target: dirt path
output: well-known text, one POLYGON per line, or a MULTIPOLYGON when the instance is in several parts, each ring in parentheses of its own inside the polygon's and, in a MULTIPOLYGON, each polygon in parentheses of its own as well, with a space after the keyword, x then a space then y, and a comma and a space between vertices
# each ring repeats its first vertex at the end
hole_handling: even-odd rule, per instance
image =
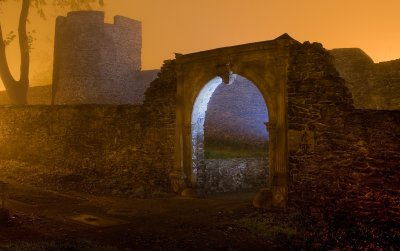
POLYGON ((33 242, 53 241, 57 243, 86 240, 101 246, 105 245, 120 248, 127 248, 135 250, 276 250, 266 238, 262 238, 240 224, 242 218, 254 212, 250 202, 255 193, 228 194, 199 199, 175 197, 156 199, 132 199, 108 197, 90 196, 78 194, 62 194, 38 189, 33 187, 11 184, 9 205, 13 218, 10 224, 0 226, 0 242, 4 248, 13 243, 22 241, 33 242))
POLYGON ((394 226, 391 232, 379 225, 353 222, 332 222, 318 221, 291 208, 287 212, 259 211, 251 206, 251 200, 255 193, 226 194, 210 196, 204 199, 174 197, 154 199, 133 199, 90 195, 69 192, 65 194, 39 189, 34 187, 11 184, 9 206, 13 219, 7 223, 0 223, 0 250, 25 251, 59 250, 66 251, 77 251, 154 250, 265 250, 400 250, 398 226, 394 226))

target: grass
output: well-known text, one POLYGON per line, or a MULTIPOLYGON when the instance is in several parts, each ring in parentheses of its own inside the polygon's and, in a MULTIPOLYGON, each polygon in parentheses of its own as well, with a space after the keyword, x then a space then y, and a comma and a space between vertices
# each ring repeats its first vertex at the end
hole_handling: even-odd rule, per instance
POLYGON ((232 144, 213 142, 207 142, 205 149, 205 159, 218 159, 241 158, 258 158, 267 157, 268 153, 267 147, 258 146, 243 144, 232 144))
POLYGON ((294 226, 290 225, 291 221, 285 220, 278 216, 274 214, 268 214, 270 215, 265 215, 261 217, 246 217, 239 220, 238 224, 243 227, 247 229, 251 232, 261 237, 271 240, 285 236, 289 238, 293 238, 299 234, 297 230, 294 226))

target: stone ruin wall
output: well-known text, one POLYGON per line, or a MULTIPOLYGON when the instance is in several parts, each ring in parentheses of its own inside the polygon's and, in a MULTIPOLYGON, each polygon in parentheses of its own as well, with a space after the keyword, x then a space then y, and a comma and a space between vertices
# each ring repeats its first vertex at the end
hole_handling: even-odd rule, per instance
MULTIPOLYGON (((131 71, 135 69, 140 70, 140 36, 135 37, 138 41, 124 39, 134 34, 141 34, 140 22, 116 16, 114 24, 104 24, 104 12, 72 12, 66 17, 59 17, 57 21, 56 30, 53 97, 56 104, 124 104, 128 103, 141 104, 144 100, 144 94, 158 71, 131 71), (124 53, 126 49, 134 49, 129 53, 124 53), (110 92, 109 86, 113 86, 110 92)), ((206 141, 224 141, 225 145, 235 143, 242 147, 256 144, 259 149, 265 147, 266 135, 259 130, 265 130, 264 124, 265 119, 259 117, 261 113, 266 113, 264 105, 259 106, 263 101, 257 89, 244 80, 228 88, 221 85, 213 96, 206 127, 206 141), (256 134, 250 134, 254 131, 253 118, 260 119, 256 134), (226 110, 231 104, 237 107, 233 113, 226 110), (221 113, 225 123, 222 129, 220 125, 221 113)), ((254 165, 244 168, 240 165, 235 164, 237 173, 241 175, 248 184, 240 184, 241 189, 260 186, 265 180, 256 180, 266 175, 254 177, 251 173, 254 169, 254 165)), ((232 175, 224 176, 223 185, 210 185, 210 191, 220 191, 235 190, 239 183, 232 175)), ((51 86, 44 86, 39 89, 47 93, 40 99, 30 98, 30 104, 50 104, 51 86)), ((226 167, 225 160, 214 160, 213 166, 218 166, 210 176, 219 177, 217 170, 222 170, 226 167)), ((32 87, 28 96, 36 96, 37 87, 32 87)), ((258 167, 257 172, 265 172, 266 163, 258 167)), ((265 162, 265 159, 256 159, 255 162, 265 162)), ((216 178, 210 178, 215 184, 216 178)))
POLYGON ((353 95, 355 107, 363 109, 394 110, 400 110, 400 59, 378 63, 374 63, 372 59, 364 52, 357 48, 347 48, 345 49, 334 49, 329 52, 334 56, 334 63, 341 76, 346 80, 346 84, 353 95))
POLYGON ((161 196, 166 193, 170 192, 170 183, 168 177, 173 165, 175 130, 175 75, 172 62, 167 62, 156 79, 146 93, 146 99, 143 105, 106 105, 6 106, 0 107, 0 175, 24 183, 61 190, 78 190, 90 193, 94 193, 141 197, 161 196))
POLYGON ((344 222, 352 222, 356 221, 373 227, 375 222, 382 226, 386 227, 385 231, 392 231, 393 222, 399 223, 400 209, 398 182, 400 178, 400 145, 398 140, 400 136, 400 111, 383 111, 354 109, 351 95, 344 81, 334 67, 332 56, 317 43, 312 44, 306 43, 293 46, 291 62, 289 69, 288 95, 289 141, 289 166, 291 182, 290 196, 291 203, 298 206, 309 213, 319 222, 326 222, 337 226, 344 222))
POLYGON ((53 76, 53 94, 54 104, 133 104, 135 100, 132 95, 139 92, 143 94, 142 86, 135 84, 135 79, 141 77, 141 61, 142 31, 141 22, 120 16, 115 16, 113 24, 104 24, 104 12, 90 11, 69 12, 67 17, 58 17, 56 23, 53 76))
MULTIPOLYGON (((319 44, 295 43, 292 48, 288 82, 288 117, 289 171, 290 182, 289 197, 291 205, 299 207, 321 222, 328 221, 337 224, 350 220, 372 224, 377 221, 390 228, 400 217, 399 205, 400 155, 400 111, 359 110, 353 107, 351 94, 333 64, 333 57, 319 44)), ((176 81, 174 61, 167 61, 158 77, 146 92, 146 99, 143 106, 65 106, 43 107, 5 107, 0 110, 0 124, 1 132, 0 149, 2 159, 36 162, 41 164, 58 163, 48 174, 26 169, 22 178, 27 181, 27 174, 41 175, 46 182, 59 175, 65 178, 59 180, 77 179, 76 184, 100 184, 102 192, 115 190, 119 193, 136 195, 139 191, 170 191, 168 175, 173 166, 175 133, 176 81), (92 178, 100 181, 84 182, 84 178, 92 178), (78 140, 75 135, 81 135, 78 140), (66 162, 62 156, 67 156, 66 162)), ((88 191, 96 190, 92 186, 88 191)))
MULTIPOLYGON (((0 163, 1 175, 15 177, 22 182, 53 188, 73 190, 77 187, 89 193, 102 193, 141 197, 155 196, 171 191, 168 176, 173 167, 175 131, 175 97, 176 89, 174 61, 167 61, 161 70, 159 76, 146 91, 146 98, 142 106, 78 105, 7 107, 0 108, 1 128, 0 146, 1 158, 0 163), (24 170, 22 176, 14 170, 24 170), (15 169, 15 164, 20 165, 15 169)), ((260 158, 208 159, 209 168, 207 188, 209 192, 218 192, 252 190, 264 186, 267 163, 260 158)), ((235 90, 242 90, 240 86, 235 90)))

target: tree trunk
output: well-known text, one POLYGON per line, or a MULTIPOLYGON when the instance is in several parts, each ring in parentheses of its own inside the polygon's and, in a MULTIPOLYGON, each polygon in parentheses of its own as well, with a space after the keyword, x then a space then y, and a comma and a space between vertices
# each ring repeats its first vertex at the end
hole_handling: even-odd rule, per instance
POLYGON ((27 99, 28 85, 29 87, 28 83, 21 84, 20 81, 19 81, 10 88, 6 89, 7 91, 8 96, 12 105, 26 105, 27 103, 27 99))
POLYGON ((18 81, 15 80, 12 75, 9 68, 6 56, 6 45, 5 45, 1 27, 0 23, 0 76, 2 80, 7 91, 9 97, 12 104, 19 105, 23 105, 27 104, 27 94, 29 83, 29 44, 26 27, 30 4, 30 0, 23 0, 21 10, 19 21, 18 33, 19 37, 19 43, 21 59, 20 72, 20 80, 18 81))

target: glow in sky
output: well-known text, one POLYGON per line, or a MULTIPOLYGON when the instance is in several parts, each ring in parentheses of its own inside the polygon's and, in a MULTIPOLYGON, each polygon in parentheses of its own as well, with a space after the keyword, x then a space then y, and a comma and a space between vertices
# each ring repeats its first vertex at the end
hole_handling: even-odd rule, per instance
MULTIPOLYGON (((240 0, 105 0, 107 21, 111 22, 113 16, 117 14, 142 21, 143 27, 143 46, 142 55, 143 69, 149 69, 160 68, 163 60, 173 58, 174 52, 187 53, 227 46, 273 39, 284 33, 288 33, 294 38, 300 41, 312 41, 321 42, 327 49, 349 47, 358 47, 365 51, 376 62, 400 58, 400 32, 398 32, 400 24, 400 0, 250 0, 246 1, 240 0)), ((46 21, 40 19, 35 12, 31 10, 30 23, 30 28, 36 30, 36 39, 32 55, 31 80, 32 84, 46 84, 50 82, 53 47, 54 21, 56 15, 65 15, 66 11, 62 11, 50 13, 46 21)), ((19 12, 18 3, 11 1, 1 7, 0 19, 5 34, 16 29, 19 12)), ((8 53, 12 70, 17 74, 19 69, 19 58, 16 41, 9 49, 8 53)))

